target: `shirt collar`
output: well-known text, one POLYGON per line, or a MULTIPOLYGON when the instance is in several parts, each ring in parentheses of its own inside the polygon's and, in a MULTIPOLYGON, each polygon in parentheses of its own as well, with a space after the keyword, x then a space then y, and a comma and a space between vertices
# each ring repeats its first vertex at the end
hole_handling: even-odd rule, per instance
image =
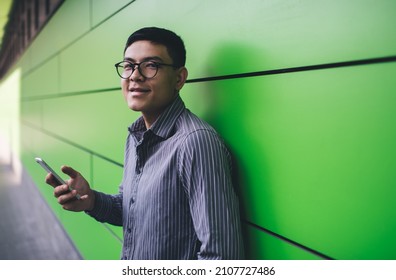
MULTIPOLYGON (((185 105, 183 101, 179 95, 173 100, 173 101, 158 118, 153 124, 149 130, 156 135, 162 138, 166 139, 170 137, 174 127, 176 120, 183 111, 185 109, 185 105)), ((143 133, 146 129, 143 117, 142 116, 134 122, 129 128, 131 134, 135 135, 143 133)))

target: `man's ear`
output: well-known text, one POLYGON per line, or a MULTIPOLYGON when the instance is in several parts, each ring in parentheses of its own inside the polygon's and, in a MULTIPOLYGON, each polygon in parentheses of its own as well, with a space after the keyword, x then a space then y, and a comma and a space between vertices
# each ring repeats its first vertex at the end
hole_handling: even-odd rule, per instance
POLYGON ((184 85, 186 81, 188 76, 188 72, 187 68, 183 66, 175 71, 177 71, 177 78, 176 89, 177 91, 181 90, 184 85))

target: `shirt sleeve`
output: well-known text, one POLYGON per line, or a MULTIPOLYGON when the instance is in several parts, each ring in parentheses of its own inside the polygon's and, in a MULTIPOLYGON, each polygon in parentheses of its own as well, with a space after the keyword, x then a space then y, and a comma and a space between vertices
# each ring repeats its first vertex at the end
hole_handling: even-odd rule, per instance
POLYGON ((181 148, 179 159, 179 172, 184 186, 188 195, 190 206, 190 210, 195 230, 198 238, 201 243, 198 259, 239 259, 243 258, 243 248, 238 200, 232 185, 231 172, 231 166, 229 154, 220 138, 215 132, 203 129, 194 132, 188 135, 181 148))
POLYGON ((95 205, 92 211, 86 211, 87 214, 94 218, 98 221, 103 223, 104 222, 114 225, 118 226, 122 226, 122 193, 115 195, 111 195, 105 194, 94 190, 95 198, 95 205))

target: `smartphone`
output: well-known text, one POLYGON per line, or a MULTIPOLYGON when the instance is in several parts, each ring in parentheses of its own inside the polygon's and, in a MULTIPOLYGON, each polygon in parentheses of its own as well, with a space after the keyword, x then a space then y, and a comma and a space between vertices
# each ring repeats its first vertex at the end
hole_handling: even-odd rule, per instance
MULTIPOLYGON (((35 160, 38 164, 48 172, 52 174, 54 177, 58 185, 63 185, 67 183, 50 167, 43 159, 37 157, 35 160)), ((80 199, 80 195, 78 193, 76 196, 77 199, 80 199)), ((69 185, 69 190, 71 191, 72 189, 69 185)))

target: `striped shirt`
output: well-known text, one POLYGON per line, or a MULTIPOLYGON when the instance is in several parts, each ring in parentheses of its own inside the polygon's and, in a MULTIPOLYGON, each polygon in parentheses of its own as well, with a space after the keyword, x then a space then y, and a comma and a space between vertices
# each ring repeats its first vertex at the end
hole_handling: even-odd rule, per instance
POLYGON ((230 157, 223 143, 213 128, 186 109, 179 95, 173 102, 147 131, 142 116, 129 127, 129 134, 126 141, 124 174, 118 195, 109 195, 95 191, 96 201, 94 209, 89 214, 99 221, 122 226, 124 237, 122 259, 243 259, 243 248, 241 232, 238 201, 232 185, 230 157))

